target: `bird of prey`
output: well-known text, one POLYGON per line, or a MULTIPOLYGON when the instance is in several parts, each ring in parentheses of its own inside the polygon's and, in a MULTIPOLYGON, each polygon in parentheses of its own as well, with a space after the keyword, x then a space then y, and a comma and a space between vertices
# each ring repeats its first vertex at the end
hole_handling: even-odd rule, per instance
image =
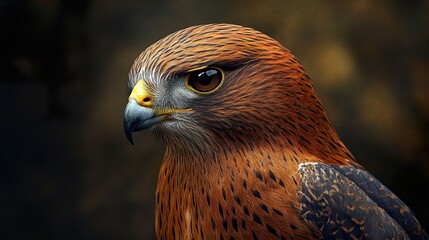
POLYGON ((411 210, 392 192, 356 162, 329 122, 320 100, 301 64, 292 53, 275 40, 260 32, 250 28, 229 24, 211 24, 190 27, 171 34, 148 47, 135 61, 130 71, 128 84, 130 93, 124 116, 124 130, 132 144, 132 133, 149 128, 166 143, 166 151, 159 175, 156 193, 156 239, 391 239, 429 239, 411 210))

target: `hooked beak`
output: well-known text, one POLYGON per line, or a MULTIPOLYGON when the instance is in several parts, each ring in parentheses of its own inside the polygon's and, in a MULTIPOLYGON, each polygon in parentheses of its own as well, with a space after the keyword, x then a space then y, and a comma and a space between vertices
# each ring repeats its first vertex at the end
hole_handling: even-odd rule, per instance
POLYGON ((164 121, 168 119, 170 115, 164 114, 157 114, 155 110, 151 108, 145 107, 138 104, 135 99, 130 99, 125 109, 124 116, 123 124, 125 133, 130 143, 134 144, 133 142, 132 133, 146 129, 156 124, 164 121))
POLYGON ((159 114, 152 108, 154 101, 154 97, 147 89, 145 81, 142 79, 137 82, 132 91, 129 97, 129 101, 125 109, 123 122, 124 126, 124 130, 128 140, 133 144, 132 133, 138 131, 149 128, 154 125, 167 119, 169 115, 159 114))
POLYGON ((171 119, 170 116, 175 113, 185 112, 192 111, 192 108, 184 109, 171 109, 167 108, 163 109, 152 108, 155 100, 152 94, 147 89, 146 84, 144 80, 139 80, 134 87, 129 97, 129 101, 125 109, 123 123, 126 136, 130 143, 134 144, 133 142, 132 133, 146 129, 154 125, 171 119))

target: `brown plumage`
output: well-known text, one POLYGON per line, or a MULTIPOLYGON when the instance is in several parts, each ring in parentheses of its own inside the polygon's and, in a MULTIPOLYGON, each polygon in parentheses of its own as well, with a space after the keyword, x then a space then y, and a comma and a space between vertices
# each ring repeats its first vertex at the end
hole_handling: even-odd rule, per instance
POLYGON ((129 87, 132 91, 125 115, 124 127, 131 141, 131 132, 150 128, 165 141, 167 148, 165 157, 160 170, 156 195, 156 234, 158 239, 274 239, 349 238, 427 237, 410 210, 389 190, 384 196, 378 195, 374 188, 385 190, 384 186, 357 164, 328 121, 322 105, 308 77, 298 60, 275 40, 253 29, 229 24, 212 24, 192 27, 174 33, 152 45, 137 58, 130 72, 129 87), (385 231, 370 230, 376 225, 385 227, 385 231), (212 90, 211 84, 219 78, 223 78, 212 90), (363 204, 359 210, 352 208, 354 203, 363 204), (390 195, 388 207, 381 204, 390 195), (380 213, 374 218, 369 212, 380 213))

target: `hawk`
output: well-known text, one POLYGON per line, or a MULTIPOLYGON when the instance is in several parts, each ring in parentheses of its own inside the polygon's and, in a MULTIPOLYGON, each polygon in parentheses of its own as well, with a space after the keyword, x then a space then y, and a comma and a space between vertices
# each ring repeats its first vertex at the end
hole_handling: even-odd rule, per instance
POLYGON ((410 209, 392 192, 356 162, 329 122, 321 102, 302 66, 293 54, 272 38, 251 28, 228 24, 211 24, 190 27, 171 34, 148 47, 135 61, 130 71, 128 84, 130 91, 129 100, 124 113, 124 127, 126 135, 132 143, 132 132, 149 129, 166 143, 166 153, 160 170, 156 195, 156 235, 158 239, 378 239, 429 239, 410 209))

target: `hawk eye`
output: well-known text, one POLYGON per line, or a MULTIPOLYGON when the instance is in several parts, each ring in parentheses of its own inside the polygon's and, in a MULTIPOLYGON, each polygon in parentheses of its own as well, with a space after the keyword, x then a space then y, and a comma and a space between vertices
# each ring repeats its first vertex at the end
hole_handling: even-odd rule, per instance
POLYGON ((187 75, 185 83, 188 89, 192 90, 198 93, 204 94, 208 94, 213 92, 217 90, 222 85, 224 78, 224 74, 222 70, 218 68, 210 67, 199 70, 193 71, 187 75))

